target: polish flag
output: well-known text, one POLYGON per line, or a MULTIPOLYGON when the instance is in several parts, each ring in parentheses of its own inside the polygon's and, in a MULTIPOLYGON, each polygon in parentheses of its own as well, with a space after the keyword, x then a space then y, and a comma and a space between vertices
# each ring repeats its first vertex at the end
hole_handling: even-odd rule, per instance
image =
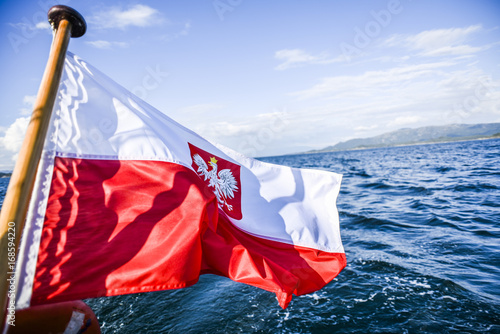
POLYGON ((225 147, 208 141, 177 123, 118 85, 99 71, 75 55, 67 53, 65 68, 38 171, 17 265, 17 308, 71 300, 187 287, 196 283, 200 275, 208 273, 219 275, 275 293, 280 305, 285 309, 293 295, 307 294, 320 289, 332 280, 347 264, 340 236, 336 202, 342 175, 324 171, 292 168, 265 163, 243 156, 225 147))

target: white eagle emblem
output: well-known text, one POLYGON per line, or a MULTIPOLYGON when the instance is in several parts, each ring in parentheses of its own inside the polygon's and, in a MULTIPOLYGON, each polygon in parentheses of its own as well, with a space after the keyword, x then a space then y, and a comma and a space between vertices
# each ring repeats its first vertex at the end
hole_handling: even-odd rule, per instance
POLYGON ((229 211, 233 211, 233 207, 227 203, 227 199, 231 199, 234 198, 234 194, 238 189, 237 182, 230 169, 223 169, 218 172, 217 160, 213 156, 208 163, 213 169, 208 170, 208 165, 199 154, 193 154, 193 160, 198 167, 197 173, 204 177, 204 181, 209 180, 208 186, 214 188, 213 191, 217 199, 219 208, 224 209, 224 205, 229 211))

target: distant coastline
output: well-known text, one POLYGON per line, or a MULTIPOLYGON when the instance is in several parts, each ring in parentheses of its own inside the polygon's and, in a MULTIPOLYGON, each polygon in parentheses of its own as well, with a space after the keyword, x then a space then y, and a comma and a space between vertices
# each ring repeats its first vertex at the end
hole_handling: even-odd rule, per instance
MULTIPOLYGON (((500 123, 486 123, 482 124, 453 124, 445 126, 433 126, 410 129, 407 128, 385 133, 377 136, 366 138, 356 138, 317 150, 311 150, 302 152, 283 154, 278 156, 286 156, 345 151, 363 150, 390 147, 399 147, 419 145, 428 145, 452 142, 461 142, 481 140, 496 139, 500 139, 500 123)), ((0 171, 0 178, 10 178, 13 171, 0 171)), ((263 157, 255 157, 258 159, 263 157)))
POLYGON ((383 146, 359 147, 348 149, 341 149, 325 151, 319 150, 313 150, 305 152, 297 153, 295 154, 308 154, 321 153, 334 152, 349 151, 364 150, 380 148, 399 147, 411 146, 424 145, 430 145, 443 143, 462 142, 475 141, 495 139, 500 139, 500 134, 496 134, 498 135, 494 135, 487 137, 481 137, 465 139, 434 141, 422 142, 406 143, 383 146))
POLYGON ((308 154, 329 152, 359 150, 378 148, 406 146, 443 143, 491 139, 500 138, 500 123, 487 123, 485 124, 454 124, 446 126, 435 126, 423 127, 412 129, 401 129, 376 136, 367 138, 356 138, 317 150, 312 150, 296 154, 308 154))

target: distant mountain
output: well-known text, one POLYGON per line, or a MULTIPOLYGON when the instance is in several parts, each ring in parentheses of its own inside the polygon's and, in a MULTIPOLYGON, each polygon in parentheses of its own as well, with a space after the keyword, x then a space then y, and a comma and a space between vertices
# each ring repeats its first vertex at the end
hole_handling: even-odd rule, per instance
POLYGON ((373 137, 353 139, 330 146, 320 150, 309 151, 309 153, 348 150, 395 146, 411 145, 416 144, 446 142, 494 137, 500 137, 500 123, 488 123, 486 124, 454 124, 443 126, 432 126, 416 128, 415 129, 405 128, 373 137))

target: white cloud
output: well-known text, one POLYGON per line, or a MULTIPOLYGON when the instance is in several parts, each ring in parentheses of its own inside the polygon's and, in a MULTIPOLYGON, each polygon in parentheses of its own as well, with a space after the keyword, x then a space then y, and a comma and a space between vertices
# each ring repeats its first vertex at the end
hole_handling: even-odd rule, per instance
POLYGON ((489 46, 476 47, 465 44, 475 34, 483 30, 480 25, 476 25, 463 28, 436 29, 424 31, 414 35, 394 35, 388 38, 383 44, 385 46, 402 46, 418 52, 420 56, 452 56, 473 54, 488 48, 489 46))
POLYGON ((114 7, 100 12, 89 18, 89 23, 93 24, 98 28, 104 29, 113 28, 125 29, 130 26, 141 27, 147 27, 162 24, 165 20, 159 11, 146 5, 138 4, 132 6, 127 9, 123 9, 119 7, 114 7))
POLYGON ((285 137, 289 130, 290 116, 286 110, 281 111, 277 110, 272 112, 260 114, 238 121, 223 121, 197 124, 193 129, 198 133, 204 137, 232 148, 241 153, 248 156, 256 156, 266 154, 274 151, 274 155, 279 151, 277 143, 285 137))
POLYGON ((27 95, 23 97, 23 102, 24 108, 23 106, 20 110, 21 115, 25 116, 27 115, 31 115, 36 98, 36 95, 27 95))
MULTIPOLYGON (((492 47, 494 43, 486 45, 478 39, 485 31, 479 24, 460 28, 426 30, 416 34, 394 35, 364 53, 364 58, 354 66, 344 67, 338 72, 349 74, 319 78, 316 83, 289 94, 297 99, 293 106, 299 109, 293 115, 293 121, 287 126, 286 142, 299 142, 305 145, 324 147, 334 144, 339 141, 362 136, 372 136, 403 127, 414 127, 455 123, 474 123, 489 122, 500 114, 500 82, 492 71, 481 67, 481 58, 475 57, 477 53, 492 47)), ((286 50, 276 52, 275 58, 283 61, 274 69, 281 70, 304 65, 325 63, 333 58, 325 54, 312 54, 300 49, 286 50)))
POLYGON ((12 170, 16 161, 24 139, 25 135, 30 119, 30 117, 22 117, 15 120, 6 130, 1 129, 3 130, 0 132, 4 132, 4 136, 0 138, 0 170, 12 170))
POLYGON ((414 124, 419 122, 423 120, 422 119, 420 116, 400 116, 402 117, 398 117, 394 120, 388 123, 387 125, 389 128, 398 127, 406 125, 414 124))
POLYGON ((450 46, 463 44, 470 35, 481 30, 481 26, 478 25, 465 28, 460 28, 440 29, 424 31, 416 35, 406 37, 407 42, 412 44, 415 49, 429 50, 437 48, 441 46, 450 46))
MULTIPOLYGON (((15 161, 17 160, 18 154, 25 136, 26 130, 30 120, 30 116, 17 118, 9 127, 0 127, 0 170, 3 171, 13 169, 15 161)), ((36 98, 36 95, 26 95, 23 99, 23 103, 24 107, 20 109, 20 115, 31 115, 36 98)))
POLYGON ((206 124, 210 122, 214 122, 214 115, 220 115, 225 106, 221 104, 211 103, 202 103, 204 104, 199 104, 188 106, 178 109, 169 115, 174 119, 180 123, 190 128, 194 128, 196 125, 201 123, 206 124))
POLYGON ((1 143, 3 147, 9 151, 17 153, 20 149, 26 132, 27 127, 29 123, 30 117, 23 117, 17 119, 5 132, 5 136, 1 139, 1 143))
POLYGON ((301 99, 324 97, 338 98, 343 97, 357 97, 375 96, 374 93, 384 91, 389 92, 388 88, 397 88, 404 84, 408 84, 413 81, 434 75, 439 69, 455 65, 453 62, 437 62, 430 63, 395 67, 387 70, 372 71, 368 71, 361 75, 349 76, 341 76, 322 78, 321 82, 310 88, 302 91, 291 93, 301 99))
POLYGON ((48 21, 40 21, 42 22, 38 22, 35 26, 36 29, 45 30, 51 31, 51 27, 48 21))
POLYGON ((221 121, 219 122, 215 122, 208 124, 207 123, 198 125, 196 128, 197 132, 201 133, 210 138, 232 137, 239 136, 247 135, 252 133, 259 127, 255 126, 252 126, 252 123, 246 122, 240 123, 236 123, 225 121, 221 121))
POLYGON ((310 54, 303 50, 299 49, 284 49, 275 52, 275 58, 284 62, 274 68, 277 70, 284 70, 295 67, 302 66, 309 64, 327 64, 344 61, 346 60, 344 56, 339 56, 335 58, 331 58, 327 53, 322 53, 316 56, 310 54))
POLYGON ((116 46, 117 47, 124 48, 129 46, 129 44, 125 42, 118 42, 101 40, 97 40, 95 41, 87 41, 86 44, 88 44, 96 48, 101 49, 111 49, 116 46))
POLYGON ((41 21, 37 23, 27 21, 26 19, 24 22, 12 23, 8 23, 8 25, 20 30, 25 34, 29 36, 35 35, 41 31, 45 31, 50 34, 52 31, 50 24, 46 21, 41 21))
POLYGON ((209 123, 205 123, 198 125, 197 129, 201 132, 206 134, 211 137, 231 137, 249 135, 253 135, 261 131, 265 128, 272 132, 280 132, 282 124, 286 124, 289 116, 286 111, 274 111, 269 113, 262 113, 239 122, 233 122, 224 121, 209 123))
POLYGON ((432 125, 441 125, 453 123, 475 123, 488 122, 500 113, 500 81, 473 65, 464 68, 460 63, 448 62, 432 62, 434 63, 399 66, 377 71, 369 71, 359 74, 324 78, 311 87, 291 94, 299 99, 294 106, 302 105, 301 110, 294 115, 294 120, 290 131, 305 144, 314 145, 322 142, 325 147, 341 140, 362 136, 371 136, 409 126, 414 127, 432 125))
POLYGON ((478 52, 483 50, 488 47, 474 47, 467 45, 460 45, 456 46, 446 46, 439 48, 428 50, 421 54, 427 56, 451 56, 470 55, 478 52))
POLYGON ((377 124, 371 124, 373 125, 365 126, 357 126, 353 129, 356 131, 370 131, 375 129, 379 127, 378 126, 377 124))
POLYGON ((224 107, 224 105, 210 103, 207 103, 203 104, 199 104, 185 107, 180 109, 179 112, 185 114, 203 114, 207 113, 220 109, 224 107))

